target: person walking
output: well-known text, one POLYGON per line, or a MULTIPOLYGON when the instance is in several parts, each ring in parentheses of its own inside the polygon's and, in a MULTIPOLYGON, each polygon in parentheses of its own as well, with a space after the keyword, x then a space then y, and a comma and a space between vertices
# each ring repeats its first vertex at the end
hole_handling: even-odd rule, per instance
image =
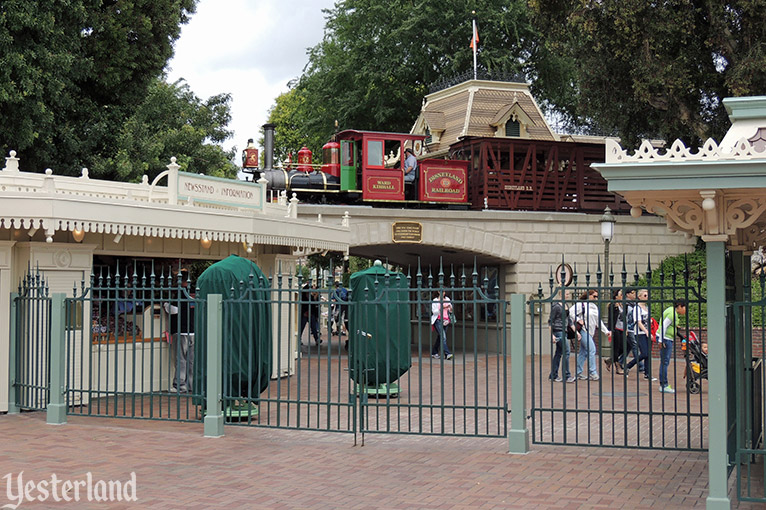
POLYGON ((612 294, 612 300, 607 307, 607 327, 612 333, 612 343, 611 356, 604 360, 607 370, 611 370, 612 365, 614 365, 618 374, 622 374, 624 366, 624 318, 622 302, 623 297, 621 289, 615 289, 612 294))
POLYGON ((634 330, 636 338, 636 344, 638 352, 638 359, 633 359, 627 366, 628 370, 637 364, 640 372, 644 373, 644 379, 655 381, 658 379, 651 377, 651 357, 650 359, 651 346, 650 337, 651 319, 648 306, 648 289, 640 289, 637 294, 637 302, 632 310, 632 321, 635 325, 634 330))
POLYGON ((625 302, 624 306, 625 312, 624 316, 625 324, 624 337, 625 335, 625 348, 623 354, 622 366, 624 366, 626 376, 630 369, 637 364, 639 365, 639 371, 643 371, 643 361, 639 359, 639 353, 637 345, 637 329, 635 313, 636 303, 636 288, 629 287, 624 290, 625 302), (632 354, 632 364, 627 362, 628 353, 632 354))
POLYGON ((303 288, 301 294, 301 319, 299 339, 302 339, 303 333, 307 324, 309 324, 310 334, 314 339, 317 346, 322 343, 319 327, 320 309, 320 299, 315 284, 306 283, 303 288))
POLYGON ((572 291, 566 290, 563 301, 557 301, 553 302, 548 322, 553 344, 555 345, 555 352, 552 359, 551 371, 549 375, 549 380, 561 382, 565 376, 567 383, 572 383, 576 379, 570 374, 569 363, 570 350, 569 341, 569 336, 575 337, 573 325, 569 317, 569 309, 566 302, 571 301, 572 291), (562 357, 563 355, 562 377, 558 376, 559 366, 562 363, 562 357))
POLYGON ((594 339, 597 326, 610 339, 611 333, 600 318, 600 313, 596 301, 599 295, 594 288, 583 293, 580 297, 580 301, 570 308, 569 315, 580 335, 580 344, 577 359, 576 377, 580 380, 599 380, 596 358, 596 347, 594 339), (586 367, 584 365, 587 358, 589 375, 585 375, 584 371, 586 367))
POLYGON ((431 354, 433 358, 441 358, 439 351, 440 344, 442 352, 445 359, 450 360, 454 357, 448 348, 447 341, 446 329, 450 322, 450 314, 452 307, 450 300, 445 291, 440 292, 436 291, 432 303, 432 311, 431 322, 433 330, 437 333, 436 338, 432 347, 431 354))
POLYGON ((679 316, 684 316, 687 311, 687 304, 685 300, 681 299, 677 299, 672 306, 667 308, 663 313, 662 318, 661 330, 658 336, 658 342, 660 345, 660 369, 659 374, 660 392, 667 393, 675 393, 675 390, 669 385, 668 374, 668 368, 673 350, 674 342, 676 335, 683 339, 683 337, 678 329, 679 325, 679 316))
POLYGON ((194 340, 195 336, 194 329, 195 321, 194 308, 194 301, 189 298, 193 295, 188 295, 189 281, 187 270, 182 270, 181 288, 174 292, 170 302, 163 303, 163 307, 169 318, 169 332, 172 336, 175 349, 175 373, 172 385, 173 389, 181 393, 188 393, 192 392, 194 355, 194 340))

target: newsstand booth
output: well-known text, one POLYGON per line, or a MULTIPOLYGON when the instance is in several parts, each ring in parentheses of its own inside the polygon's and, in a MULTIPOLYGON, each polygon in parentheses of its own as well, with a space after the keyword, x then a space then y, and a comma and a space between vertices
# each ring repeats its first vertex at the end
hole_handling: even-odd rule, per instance
MULTIPOLYGON (((233 254, 253 262, 267 275, 294 274, 299 258, 325 250, 347 252, 349 241, 348 217, 334 223, 297 218, 298 199, 283 195, 268 197, 265 182, 244 182, 179 171, 174 159, 153 182, 129 183, 90 179, 86 168, 79 177, 59 176, 49 169, 42 173, 22 171, 23 163, 12 150, 0 172, 0 317, 10 317, 10 297, 30 269, 41 273, 50 294, 63 293, 71 297, 75 288, 81 293, 81 283, 87 289, 92 275, 115 273, 108 265, 119 259, 121 276, 128 261, 132 278, 133 267, 174 267, 195 261, 219 261, 233 254)), ((85 300, 76 314, 83 318, 67 324, 68 335, 83 351, 74 354, 73 378, 95 381, 104 391, 119 392, 125 390, 125 375, 137 374, 136 385, 148 385, 151 378, 159 380, 147 367, 158 367, 151 359, 168 359, 171 347, 163 338, 159 306, 146 306, 129 312, 132 325, 125 329, 142 332, 135 340, 110 329, 110 323, 99 322, 97 328, 91 324, 97 302, 85 300), (91 369, 121 359, 117 373, 91 369), (126 355, 136 341, 142 344, 135 359, 126 355)), ((289 314, 287 303, 272 304, 272 336, 281 348, 272 350, 270 377, 281 377, 292 373, 297 353, 297 337, 288 338, 284 332, 297 330, 296 313, 289 314)), ((9 320, 0 320, 0 412, 8 411, 11 337, 9 320)), ((45 352, 38 352, 37 357, 45 363, 45 352)))
POLYGON ((352 302, 350 322, 350 374, 359 389, 373 395, 398 395, 399 389, 395 382, 408 371, 411 365, 410 345, 411 343, 409 289, 407 278, 402 273, 390 271, 384 267, 380 261, 376 261, 372 268, 352 274, 350 281, 352 302))

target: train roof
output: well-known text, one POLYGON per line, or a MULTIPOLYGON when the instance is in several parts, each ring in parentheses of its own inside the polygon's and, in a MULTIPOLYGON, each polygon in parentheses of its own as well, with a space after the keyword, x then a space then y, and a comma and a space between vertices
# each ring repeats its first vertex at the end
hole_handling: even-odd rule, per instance
POLYGON ((366 138, 382 138, 388 140, 398 141, 423 140, 425 139, 425 135, 412 134, 408 133, 383 132, 377 131, 369 131, 348 129, 340 132, 336 134, 336 140, 360 140, 366 138))

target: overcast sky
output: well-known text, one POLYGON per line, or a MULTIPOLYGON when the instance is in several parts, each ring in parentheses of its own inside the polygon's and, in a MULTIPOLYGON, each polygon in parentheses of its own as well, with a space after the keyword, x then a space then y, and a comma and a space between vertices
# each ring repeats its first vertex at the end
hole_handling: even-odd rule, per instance
POLYGON ((248 138, 258 138, 260 128, 267 120, 267 112, 278 95, 288 90, 287 83, 300 75, 307 62, 307 49, 321 42, 325 20, 322 9, 333 7, 333 0, 200 0, 190 22, 182 28, 182 33, 175 46, 175 55, 168 65, 168 80, 172 82, 179 78, 185 79, 198 97, 205 99, 220 93, 232 93, 232 121, 229 126, 235 133, 224 145, 228 148, 234 145, 243 150, 248 138))

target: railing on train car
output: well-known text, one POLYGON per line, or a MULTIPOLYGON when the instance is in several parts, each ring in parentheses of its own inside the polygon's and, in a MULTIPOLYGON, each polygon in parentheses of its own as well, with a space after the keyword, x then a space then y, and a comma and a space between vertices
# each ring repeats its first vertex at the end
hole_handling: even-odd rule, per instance
POLYGON ((598 172, 590 168, 590 164, 603 161, 603 146, 596 144, 545 141, 510 138, 506 139, 470 137, 451 145, 450 156, 470 161, 469 174, 469 201, 474 209, 576 212, 602 212, 606 206, 616 213, 628 213, 630 205, 619 195, 608 191, 606 182, 598 172))
POLYGON ((568 271, 550 275, 547 293, 540 284, 536 296, 529 300, 532 340, 532 439, 538 443, 671 449, 704 450, 708 447, 707 427, 708 403, 705 397, 707 373, 705 306, 702 269, 688 265, 678 269, 662 266, 653 272, 648 256, 646 270, 640 275, 637 264, 629 274, 624 262, 619 273, 602 274, 600 260, 595 267, 587 265, 581 275, 574 266, 571 283, 567 282, 568 271), (567 327, 584 315, 587 323, 579 330, 570 330, 571 339, 552 334, 548 324, 550 309, 555 306, 567 310, 567 327), (679 328, 672 344, 664 337, 665 350, 659 347, 656 334, 662 335, 662 316, 679 302, 685 303, 687 315, 678 314, 679 328), (628 322, 630 313, 637 312, 645 317, 643 329, 628 322), (566 354, 567 346, 571 351, 575 368, 570 370, 566 354), (667 376, 662 372, 661 354, 666 354, 667 376), (645 328, 649 335, 637 337, 645 328), (652 334, 654 320, 659 330, 652 334))

